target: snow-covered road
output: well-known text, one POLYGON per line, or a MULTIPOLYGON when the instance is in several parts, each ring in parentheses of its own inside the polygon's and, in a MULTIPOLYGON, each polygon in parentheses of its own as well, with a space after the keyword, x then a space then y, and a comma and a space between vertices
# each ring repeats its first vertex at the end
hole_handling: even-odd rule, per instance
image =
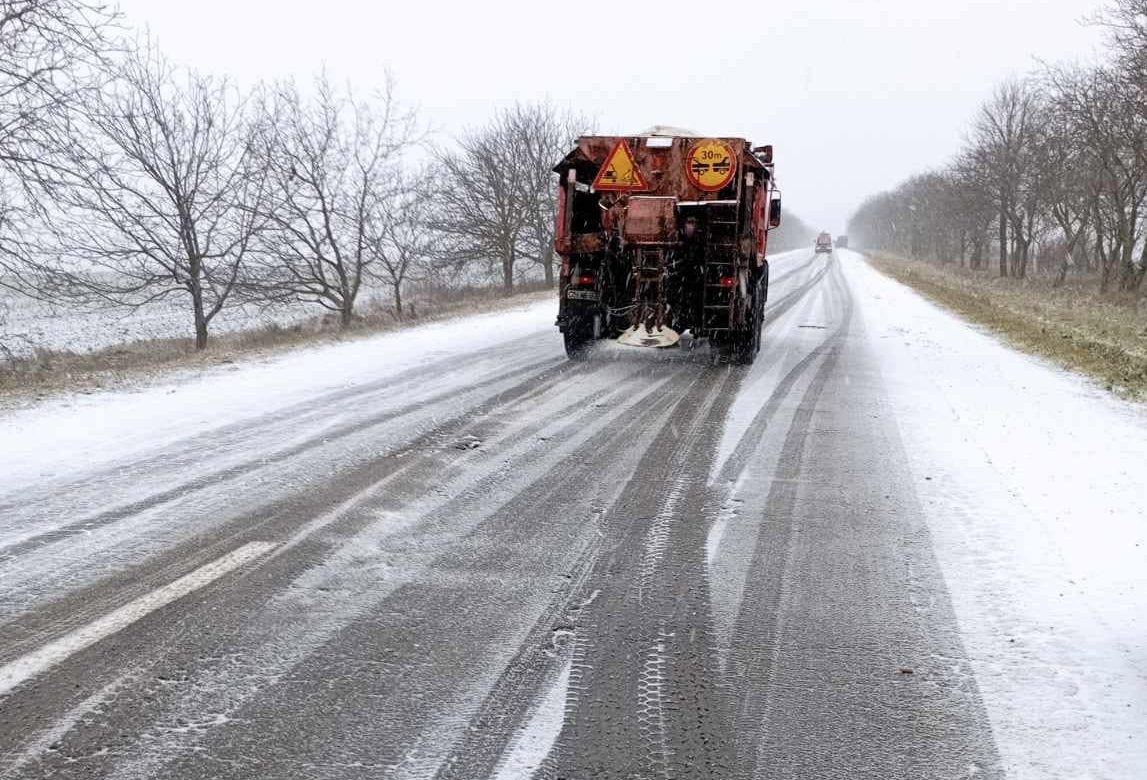
POLYGON ((775 257, 764 348, 752 369, 711 365, 705 351, 654 353, 602 344, 585 363, 565 361, 550 302, 183 376, 147 388, 57 399, 0 417, 0 777, 275 778, 437 777, 1147 778, 1147 412, 1010 349, 876 273, 847 250, 825 259, 803 251, 775 257))

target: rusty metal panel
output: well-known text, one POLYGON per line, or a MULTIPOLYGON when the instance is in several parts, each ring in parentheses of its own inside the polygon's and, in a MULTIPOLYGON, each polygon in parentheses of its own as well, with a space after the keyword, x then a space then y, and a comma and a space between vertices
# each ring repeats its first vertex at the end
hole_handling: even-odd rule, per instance
POLYGON ((676 210, 677 198, 669 196, 650 197, 640 196, 632 196, 628 200, 622 235, 627 243, 662 243, 674 241, 676 237, 676 210))
MULTIPOLYGON (((691 182, 686 170, 688 151, 694 145, 709 140, 719 141, 728 146, 733 153, 740 171, 761 171, 763 167, 751 152, 745 138, 671 138, 671 145, 661 148, 652 148, 647 144, 648 136, 585 136, 578 139, 576 148, 559 164, 558 169, 572 167, 592 169, 595 175, 608 158, 619 141, 625 143, 648 186, 643 195, 673 197, 687 201, 706 201, 739 196, 741 175, 734 178, 729 186, 717 192, 710 192, 700 189, 691 182)), ((619 193, 616 197, 624 197, 625 193, 619 193)), ((656 137, 664 143, 664 137, 656 137)))

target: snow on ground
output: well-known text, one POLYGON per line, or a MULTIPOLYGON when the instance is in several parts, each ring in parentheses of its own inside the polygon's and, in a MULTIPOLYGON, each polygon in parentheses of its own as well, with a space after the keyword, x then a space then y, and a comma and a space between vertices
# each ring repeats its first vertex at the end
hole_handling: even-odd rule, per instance
MULTIPOLYGON (((0 330, 0 339, 16 356, 27 356, 34 348, 82 353, 139 341, 173 338, 194 338, 194 332, 190 310, 181 298, 164 299, 135 310, 117 307, 71 307, 50 304, 10 293, 0 293, 0 308, 4 321, 0 330)), ((323 314, 327 311, 319 306, 296 303, 271 307, 248 305, 225 309, 210 323, 213 334, 230 333, 275 325, 285 327, 323 314)))
POLYGON ((562 666, 556 680, 552 684, 518 733, 513 738, 492 780, 532 780, 559 737, 564 720, 572 663, 567 660, 562 666))
POLYGON ((557 302, 547 299, 514 309, 431 324, 334 345, 323 345, 291 352, 270 359, 225 366, 202 373, 190 370, 170 375, 160 383, 143 388, 55 398, 34 407, 0 414, 0 439, 3 443, 4 468, 0 470, 0 493, 17 488, 33 479, 62 476, 122 459, 135 453, 279 409, 329 391, 375 381, 414 367, 452 356, 461 356, 532 334, 554 341, 556 356, 560 355, 561 339, 553 325, 557 302))
MULTIPOLYGON (((889 479, 911 478, 929 519, 936 552, 1009 778, 1147 778, 1147 492, 1142 479, 1147 458, 1147 409, 1115 399, 1085 380, 1010 349, 864 265, 858 253, 838 251, 875 360, 879 361, 912 474, 889 474, 889 479)), ((265 360, 172 375, 147 388, 56 398, 29 409, 0 413, 0 441, 4 441, 0 494, 42 477, 62 477, 346 387, 372 382, 414 367, 530 336, 552 341, 555 359, 561 355, 560 337, 553 325, 556 302, 545 300, 517 309, 429 325, 340 344, 304 349, 265 360)), ((519 743, 523 765, 533 765, 533 736, 550 732, 553 724, 543 718, 519 743)), ((811 301, 791 318, 797 327, 818 311, 811 301)))
POLYGON ((968 325, 868 267, 855 252, 840 252, 873 349, 879 360, 920 498, 928 515, 938 555, 1009 778, 1147 778, 1147 548, 1147 409, 1116 399, 1084 379, 1002 345, 995 337, 968 325))

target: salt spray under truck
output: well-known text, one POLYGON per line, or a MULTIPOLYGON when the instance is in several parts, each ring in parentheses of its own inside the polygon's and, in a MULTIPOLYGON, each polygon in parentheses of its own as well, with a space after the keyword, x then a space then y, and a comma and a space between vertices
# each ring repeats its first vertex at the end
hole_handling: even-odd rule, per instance
POLYGON ((781 202, 774 173, 772 146, 753 147, 747 139, 700 137, 686 131, 659 127, 631 136, 583 136, 554 170, 559 175, 558 218, 555 243, 561 262, 558 324, 569 356, 578 359, 592 341, 609 337, 632 346, 666 347, 675 345, 686 330, 696 339, 707 339, 721 358, 744 365, 752 362, 760 346, 763 311, 768 291, 769 266, 766 257, 768 231, 780 225, 781 202))

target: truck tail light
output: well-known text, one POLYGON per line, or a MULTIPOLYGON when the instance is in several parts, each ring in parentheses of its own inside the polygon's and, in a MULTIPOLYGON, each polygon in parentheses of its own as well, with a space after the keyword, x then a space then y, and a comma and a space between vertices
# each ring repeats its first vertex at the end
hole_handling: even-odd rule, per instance
POLYGON ((595 285, 596 279, 594 275, 590 274, 583 274, 576 277, 572 280, 573 284, 577 286, 584 286, 591 287, 595 285))
POLYGON ((722 277, 720 280, 721 287, 726 288, 731 288, 735 286, 737 282, 736 277, 722 277))

